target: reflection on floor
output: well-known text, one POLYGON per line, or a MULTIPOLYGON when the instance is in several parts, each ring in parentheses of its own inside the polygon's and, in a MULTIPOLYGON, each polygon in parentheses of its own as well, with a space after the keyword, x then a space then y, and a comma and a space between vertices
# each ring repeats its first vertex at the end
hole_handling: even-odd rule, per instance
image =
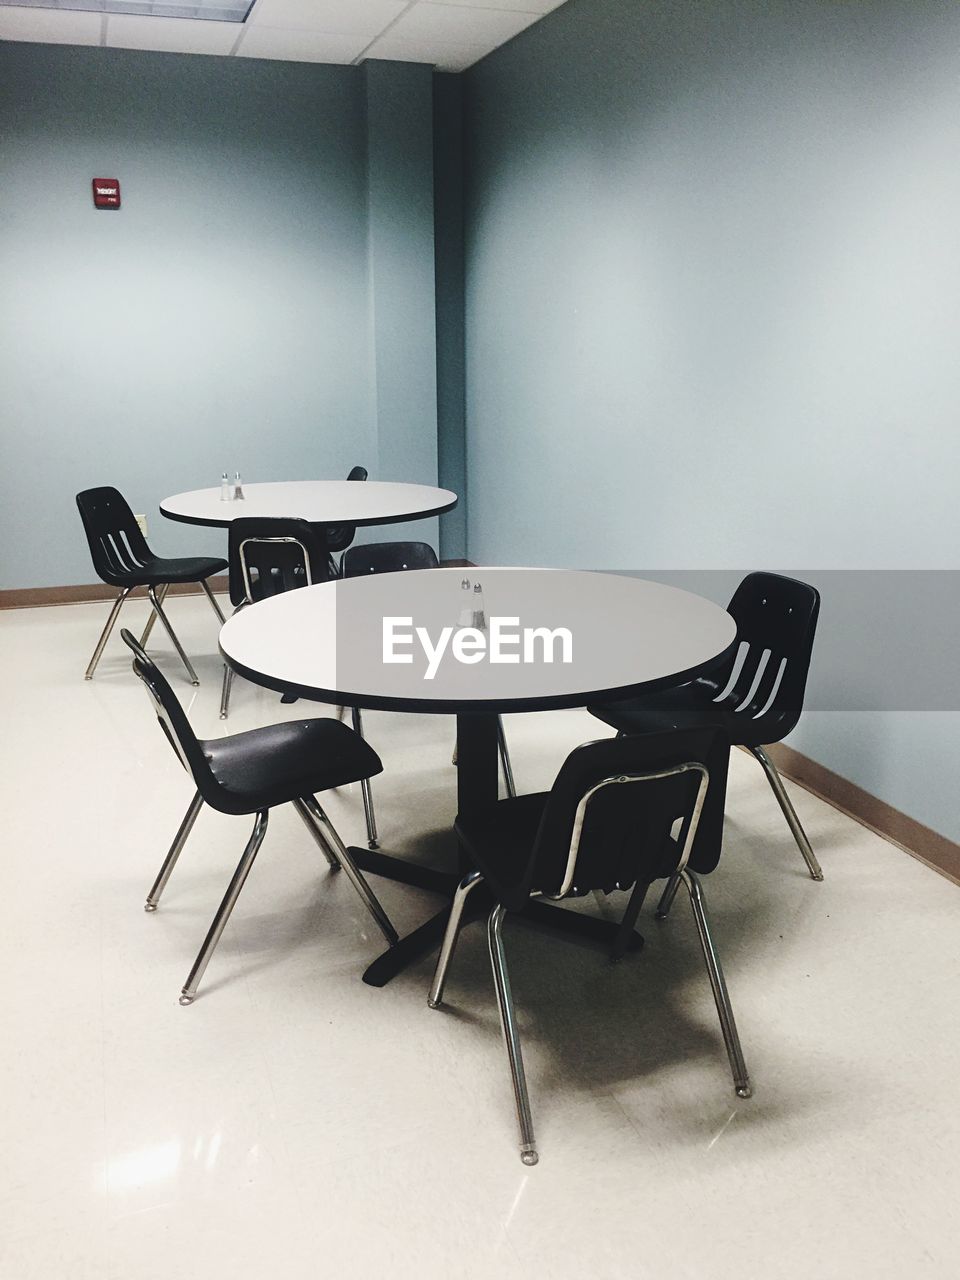
MULTIPOLYGON (((481 927, 466 930, 450 978, 445 1012, 428 1010, 429 958, 380 991, 362 985, 359 974, 382 943, 345 879, 331 876, 293 810, 279 811, 195 1006, 181 1009, 176 997, 248 833, 249 821, 202 813, 157 914, 145 915, 141 903, 192 793, 133 678, 120 638, 112 639, 93 684, 81 678, 107 609, 93 604, 0 614, 0 655, 5 675, 3 757, 6 817, 0 875, 5 1158, 0 1162, 0 1274, 13 1280, 130 1280, 364 1277, 754 1278, 956 1277, 960 1116, 953 1096, 958 1028, 960 894, 951 884, 802 791, 792 791, 828 879, 811 883, 756 762, 734 752, 724 859, 705 887, 755 1089, 752 1101, 736 1100, 688 907, 681 900, 665 925, 644 914, 645 952, 614 969, 591 947, 508 924, 507 935, 542 1159, 528 1170, 516 1155, 512 1101, 481 927)), ((383 846, 414 857, 449 857, 455 781, 450 720, 368 713, 365 725, 387 768, 375 784, 383 846)), ((220 734, 215 624, 206 602, 175 599, 168 608, 203 681, 192 691, 165 641, 155 633, 156 651, 202 735, 220 734)), ((582 712, 507 718, 519 787, 543 788, 573 744, 606 732, 582 712)), ((229 730, 328 710, 280 701, 238 679, 229 730)), ((431 896, 378 880, 384 904, 403 933, 435 909, 431 896)), ((353 788, 328 805, 348 840, 362 839, 361 794, 353 788)))

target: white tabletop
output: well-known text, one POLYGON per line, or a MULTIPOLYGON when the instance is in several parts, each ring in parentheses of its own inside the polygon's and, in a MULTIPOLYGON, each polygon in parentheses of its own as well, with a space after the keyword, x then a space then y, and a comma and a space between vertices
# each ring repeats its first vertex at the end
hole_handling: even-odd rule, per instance
POLYGON ((675 587, 613 574, 519 568, 433 569, 339 580, 289 592, 243 609, 226 623, 220 634, 220 650, 232 667, 257 684, 320 701, 390 709, 453 713, 581 706, 598 699, 676 685, 710 668, 729 651, 735 640, 735 623, 723 607, 675 587), (386 664, 383 659, 383 618, 413 619, 394 628, 401 634, 421 625, 434 646, 446 625, 456 636, 465 600, 474 598, 460 586, 464 577, 481 585, 488 630, 494 617, 519 620, 506 628, 519 633, 528 627, 566 628, 571 634, 572 662, 562 662, 562 643, 554 648, 555 662, 543 662, 543 645, 533 645, 539 661, 515 664, 481 661, 469 666, 454 659, 451 641, 431 680, 426 679, 427 659, 417 638, 395 650, 413 656, 411 664, 386 664))
POLYGON ((458 501, 456 494, 449 490, 416 484, 394 482, 337 480, 333 481, 295 481, 243 484, 244 499, 237 501, 222 501, 219 487, 188 492, 165 498, 160 505, 161 513, 174 521, 225 528, 238 517, 297 518, 314 523, 334 525, 373 525, 405 521, 434 515, 452 508, 458 501))

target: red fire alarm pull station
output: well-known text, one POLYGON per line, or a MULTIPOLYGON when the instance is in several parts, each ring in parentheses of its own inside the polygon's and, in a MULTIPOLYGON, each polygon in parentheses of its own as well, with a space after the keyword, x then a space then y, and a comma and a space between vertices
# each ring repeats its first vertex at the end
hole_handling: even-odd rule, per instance
POLYGON ((118 209, 121 205, 119 180, 113 179, 93 178, 92 184, 94 203, 96 208, 118 209))

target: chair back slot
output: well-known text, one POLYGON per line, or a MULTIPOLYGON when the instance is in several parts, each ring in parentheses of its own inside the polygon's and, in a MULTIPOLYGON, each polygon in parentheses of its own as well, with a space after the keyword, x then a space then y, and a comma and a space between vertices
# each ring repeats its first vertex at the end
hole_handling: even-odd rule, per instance
POLYGON ((720 691, 712 700, 718 703, 724 702, 732 693, 738 682, 750 648, 749 644, 745 641, 740 641, 726 683, 720 691))
POLYGON ((739 688, 735 688, 731 700, 735 705, 735 711, 741 712, 751 706, 770 660, 771 653, 769 649, 758 650, 756 646, 749 646, 747 656, 741 672, 741 678, 738 682, 739 688))

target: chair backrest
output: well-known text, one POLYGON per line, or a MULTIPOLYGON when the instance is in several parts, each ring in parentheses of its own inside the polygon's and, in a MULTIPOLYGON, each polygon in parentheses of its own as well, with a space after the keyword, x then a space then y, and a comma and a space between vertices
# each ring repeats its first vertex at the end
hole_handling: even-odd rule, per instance
MULTIPOLYGON (((737 589, 727 609, 737 623, 738 649, 724 685, 720 683, 716 699, 740 716, 771 725, 770 732, 784 737, 796 724, 801 713, 821 599, 814 587, 781 575, 759 572, 747 575, 737 589)), ((776 741, 778 737, 768 736, 762 741, 776 741)))
POLYGON ((130 507, 118 490, 109 485, 82 491, 76 495, 76 501, 87 538, 95 570, 102 580, 113 585, 125 586, 153 557, 130 507))
MULTIPOLYGON (((356 525, 342 525, 340 526, 329 526, 326 530, 328 551, 333 552, 341 552, 352 543, 356 533, 356 525)), ((362 466, 357 465, 352 468, 347 477, 348 481, 362 482, 368 480, 368 470, 362 466)))
POLYGON ((345 552, 341 564, 341 576, 345 578, 370 574, 437 568, 439 564, 438 556, 430 545, 421 541, 377 543, 353 547, 345 552))
POLYGON ((233 604, 252 603, 300 587, 326 581, 330 578, 329 559, 321 532, 305 521, 285 518, 242 517, 232 521, 229 528, 228 547, 230 599, 233 604))
POLYGON ((204 754, 202 745, 191 726, 178 699, 165 678, 128 629, 123 628, 120 635, 134 655, 133 668, 146 689, 163 732, 180 762, 193 777, 198 790, 208 803, 215 803, 220 787, 211 770, 204 754))
POLYGON ((550 792, 530 858, 527 877, 519 887, 518 902, 507 904, 517 909, 533 889, 558 898, 597 889, 607 891, 669 875, 679 864, 704 873, 714 869, 720 857, 730 740, 720 729, 691 729, 618 737, 581 745, 567 757, 550 792))

